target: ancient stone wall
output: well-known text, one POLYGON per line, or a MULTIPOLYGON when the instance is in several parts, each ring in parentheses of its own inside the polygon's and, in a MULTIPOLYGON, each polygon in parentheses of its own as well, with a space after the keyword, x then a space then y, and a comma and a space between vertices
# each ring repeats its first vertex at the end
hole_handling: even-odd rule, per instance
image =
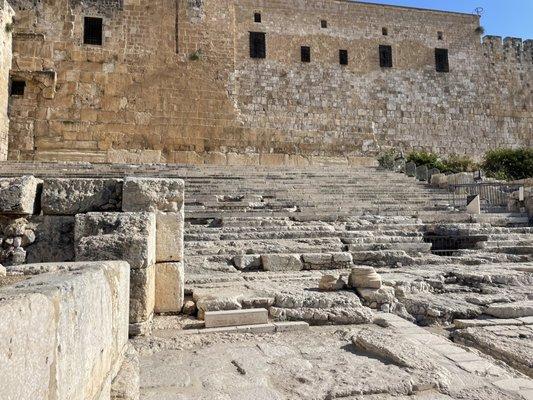
POLYGON ((6 0, 1 0, 0 3, 0 161, 7 159, 9 126, 8 111, 9 81, 9 72, 11 68, 12 58, 12 38, 11 32, 13 28, 12 21, 14 11, 6 0))
POLYGON ((12 0, 17 13, 12 77, 27 81, 25 95, 11 97, 10 159, 17 160, 78 160, 102 162, 168 162, 234 164, 307 164, 317 157, 336 157, 343 162, 361 162, 360 156, 372 156, 387 145, 429 149, 443 153, 466 153, 477 156, 493 146, 532 146, 533 129, 531 83, 533 75, 532 42, 509 39, 487 38, 480 44, 477 16, 332 0, 291 1, 211 0, 115 0, 106 2, 59 0, 53 4, 23 0, 12 0), (103 17, 103 46, 83 44, 83 16, 103 17), (249 32, 266 32, 266 59, 250 59, 249 32), (450 73, 435 71, 435 48, 449 49, 450 73), (378 45, 392 46, 393 68, 379 68, 378 45), (311 63, 300 62, 300 46, 311 47, 311 63), (338 65, 340 49, 348 50, 348 66, 338 65), (261 14, 261 22, 254 22, 254 13, 261 14))
POLYGON ((184 296, 183 240, 184 236, 184 182, 179 179, 146 178, 128 177, 123 179, 109 178, 50 178, 38 179, 31 175, 0 179, 0 262, 11 271, 27 263, 117 260, 127 261, 131 267, 130 300, 130 334, 135 335, 148 333, 154 312, 176 313, 182 310, 184 296))

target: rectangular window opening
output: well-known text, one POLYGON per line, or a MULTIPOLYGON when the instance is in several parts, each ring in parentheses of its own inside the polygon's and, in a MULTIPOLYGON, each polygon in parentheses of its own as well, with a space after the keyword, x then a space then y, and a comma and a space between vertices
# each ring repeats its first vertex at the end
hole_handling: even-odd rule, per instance
POLYGON ((25 81, 21 80, 12 80, 10 86, 10 95, 13 96, 23 96, 25 91, 26 83, 25 81))
POLYGON ((384 36, 388 36, 388 29, 384 27, 382 29, 382 35, 384 36))
POLYGON ((301 49, 301 62, 307 63, 311 62, 311 52, 310 47, 306 46, 302 46, 301 49))
POLYGON ((340 65, 348 65, 348 51, 346 50, 339 50, 339 61, 340 65))
POLYGON ((325 28, 324 29, 328 27, 328 23, 327 20, 321 20, 321 28, 325 28))
POLYGON ((379 47, 380 67, 383 68, 392 68, 393 64, 392 51, 392 47, 389 45, 380 45, 379 47))
POLYGON ((449 72, 449 63, 448 50, 446 49, 435 49, 435 53, 436 71, 439 72, 449 72))
POLYGON ((84 39, 83 43, 91 45, 102 45, 103 37, 103 19, 95 17, 84 17, 84 39))
POLYGON ((260 23, 262 22, 262 18, 261 13, 254 13, 254 22, 256 23, 260 23))
POLYGON ((262 59, 266 58, 266 34, 262 32, 250 32, 250 57, 257 59, 262 59))

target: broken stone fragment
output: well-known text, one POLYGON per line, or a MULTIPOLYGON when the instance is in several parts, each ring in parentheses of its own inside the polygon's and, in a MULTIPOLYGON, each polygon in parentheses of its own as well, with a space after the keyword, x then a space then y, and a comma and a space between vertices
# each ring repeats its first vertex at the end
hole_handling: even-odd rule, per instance
POLYGON ((343 289, 345 285, 345 283, 342 278, 343 277, 331 275, 323 275, 319 283, 319 289, 325 291, 334 291, 343 289))
POLYGON ((353 268, 349 277, 348 285, 353 288, 362 289, 366 288, 371 289, 380 289, 382 285, 382 281, 380 275, 376 273, 374 267, 368 267, 365 266, 353 268))
POLYGON ((42 181, 32 176, 21 176, 23 177, 7 178, 0 178, 0 213, 11 215, 31 215, 37 212, 38 198, 42 182, 42 181))
POLYGON ((111 391, 110 396, 111 400, 139 400, 140 396, 140 369, 139 358, 137 352, 131 343, 127 343, 123 362, 116 376, 113 380, 111 386, 111 391))
POLYGON ((186 301, 182 309, 182 313, 186 315, 190 315, 191 316, 196 314, 197 310, 196 304, 193 301, 189 300, 190 301, 186 301))
POLYGON ((0 276, 6 276, 7 272, 6 268, 2 265, 0 263, 0 276))
POLYGON ((395 302, 395 291, 393 287, 387 286, 383 286, 379 289, 357 288, 357 292, 360 297, 364 299, 366 304, 370 304, 375 303, 381 306, 383 304, 390 304, 395 302))
POLYGON ((269 271, 299 271, 303 269, 303 264, 301 260, 299 255, 295 254, 269 254, 261 256, 261 260, 264 270, 269 271))
POLYGON ((136 211, 145 211, 154 212, 158 211, 175 213, 181 211, 184 200, 184 181, 180 179, 164 178, 150 178, 128 177, 124 181, 122 210, 127 212, 136 211))
POLYGON ((234 256, 233 261, 234 266, 239 270, 252 270, 261 268, 261 255, 241 254, 243 255, 238 255, 234 256))

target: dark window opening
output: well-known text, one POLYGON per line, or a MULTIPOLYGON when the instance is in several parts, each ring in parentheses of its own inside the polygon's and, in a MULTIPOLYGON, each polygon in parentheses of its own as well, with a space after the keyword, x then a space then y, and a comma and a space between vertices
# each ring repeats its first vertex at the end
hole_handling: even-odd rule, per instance
POLYGON ((339 61, 340 65, 348 65, 348 51, 346 50, 339 50, 339 61))
POLYGON ((261 23, 262 21, 261 13, 254 13, 254 22, 257 23, 261 23))
POLYGON ((306 46, 302 46, 301 49, 301 61, 305 63, 309 63, 311 60, 311 54, 310 47, 306 46))
POLYGON ((388 36, 388 29, 384 27, 383 29, 382 27, 382 35, 384 36, 388 36))
POLYGON ((327 20, 321 20, 321 28, 327 28, 328 26, 327 20))
POLYGON ((10 90, 10 95, 13 96, 23 96, 25 91, 26 83, 25 81, 16 80, 12 80, 14 81, 11 81, 10 90))
POLYGON ((435 49, 435 53, 436 71, 439 72, 449 72, 449 67, 448 50, 446 49, 435 49))
POLYGON ((265 33, 259 32, 250 32, 250 57, 260 59, 266 58, 266 37, 265 33))
POLYGON ((392 51, 392 47, 388 45, 380 45, 379 47, 380 67, 385 68, 392 68, 393 64, 392 51))
POLYGON ((84 44, 95 45, 102 45, 103 35, 103 22, 102 18, 90 17, 84 17, 84 44))
POLYGON ((438 40, 443 40, 443 32, 439 31, 438 33, 437 31, 438 40))

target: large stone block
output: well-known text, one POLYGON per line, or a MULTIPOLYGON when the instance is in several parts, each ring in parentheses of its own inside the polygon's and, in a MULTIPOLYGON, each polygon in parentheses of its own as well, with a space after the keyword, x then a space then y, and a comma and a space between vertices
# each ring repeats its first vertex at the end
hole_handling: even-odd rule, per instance
POLYGON ((156 313, 176 313, 181 311, 184 301, 184 270, 183 263, 161 263, 155 265, 155 307, 154 309, 156 313))
POLYGON ((147 268, 155 263, 156 245, 156 219, 154 213, 96 213, 80 214, 76 215, 75 232, 75 252, 77 261, 116 260, 123 260, 128 261, 132 269, 147 268))
POLYGON ((42 209, 44 214, 57 215, 74 215, 79 213, 96 212, 117 211, 121 210, 122 196, 122 181, 117 179, 99 179, 77 178, 52 178, 44 180, 42 198, 42 209))
POLYGON ((139 323, 149 320, 154 311, 155 301, 155 268, 153 264, 147 268, 131 270, 130 291, 130 323, 139 323))
POLYGON ((168 212, 178 212, 183 208, 184 194, 184 181, 180 179, 164 178, 153 178, 127 177, 124 182, 122 210, 127 212, 138 211, 146 211, 153 212, 157 211, 168 212))
POLYGON ((301 259, 299 255, 295 254, 269 254, 261 256, 261 260, 264 270, 269 271, 299 271, 303 269, 303 264, 301 259))
POLYGON ((12 215, 30 215, 38 212, 39 200, 42 181, 32 176, 21 176, 23 177, 9 178, 0 178, 0 213, 12 215))
POLYGON ((49 268, 35 266, 35 269, 62 271, 57 273, 46 273, 18 283, 16 288, 12 286, 0 289, 0 357, 1 399, 62 399, 83 400, 109 397, 108 389, 122 357, 123 351, 128 339, 129 279, 129 266, 124 262, 100 262, 93 263, 58 264, 49 268))
POLYGON ((183 261, 184 221, 184 209, 183 206, 180 212, 170 213, 156 212, 156 262, 183 261))

